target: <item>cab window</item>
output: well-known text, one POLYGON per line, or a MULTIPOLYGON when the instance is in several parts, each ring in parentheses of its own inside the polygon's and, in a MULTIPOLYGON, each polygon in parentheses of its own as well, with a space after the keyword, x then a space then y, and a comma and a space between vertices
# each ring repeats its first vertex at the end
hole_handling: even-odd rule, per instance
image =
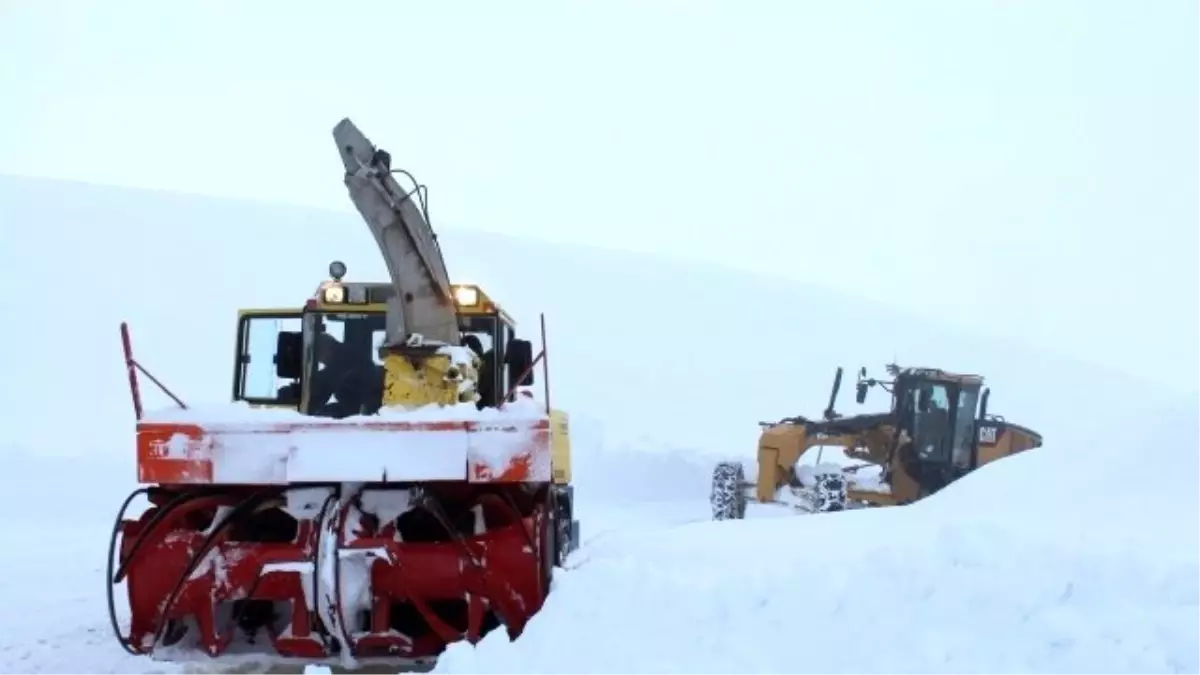
POLYGON ((235 366, 233 398, 251 403, 271 405, 297 405, 300 397, 299 373, 288 373, 286 368, 282 369, 284 373, 296 377, 281 377, 279 363, 281 358, 286 359, 289 355, 280 353, 280 347, 288 342, 287 334, 299 338, 301 327, 301 315, 297 312, 265 315, 245 315, 239 323, 238 336, 238 351, 235 366))
POLYGON ((498 336, 498 317, 492 313, 484 315, 459 315, 459 322, 462 344, 476 353, 480 360, 480 369, 478 383, 478 389, 480 396, 479 407, 495 407, 498 403, 498 378, 499 366, 503 358, 503 345, 498 336))
POLYGON ((944 383, 922 383, 918 391, 916 412, 914 420, 914 437, 918 457, 924 461, 942 462, 950 457, 952 431, 950 427, 949 391, 944 383))
POLYGON ((307 319, 310 323, 308 334, 310 342, 307 361, 307 375, 309 379, 308 415, 338 418, 362 414, 372 414, 381 407, 386 373, 377 348, 383 344, 386 326, 386 317, 382 312, 310 313, 307 319))
POLYGON ((974 443, 974 433, 979 393, 978 385, 961 389, 959 393, 958 404, 954 425, 954 435, 952 460, 956 467, 963 469, 970 468, 972 450, 974 443))

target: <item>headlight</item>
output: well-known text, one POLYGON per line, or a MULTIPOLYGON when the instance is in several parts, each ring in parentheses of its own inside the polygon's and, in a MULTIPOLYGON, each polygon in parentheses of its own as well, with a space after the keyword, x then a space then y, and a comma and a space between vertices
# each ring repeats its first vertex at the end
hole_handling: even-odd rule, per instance
POLYGON ((455 301, 460 305, 469 306, 477 305, 479 299, 478 289, 471 286, 459 286, 454 288, 455 301))
POLYGON ((341 285, 330 285, 323 290, 323 298, 324 302, 332 304, 338 304, 344 302, 345 298, 345 288, 341 285))

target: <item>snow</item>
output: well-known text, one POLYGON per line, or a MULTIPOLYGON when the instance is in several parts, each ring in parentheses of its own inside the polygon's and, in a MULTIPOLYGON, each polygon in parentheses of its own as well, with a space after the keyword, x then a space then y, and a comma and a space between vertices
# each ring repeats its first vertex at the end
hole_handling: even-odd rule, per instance
POLYGON ((222 442, 213 452, 214 480, 218 482, 305 482, 383 480, 427 480, 462 479, 467 462, 467 434, 466 430, 405 431, 402 444, 394 432, 346 428, 342 430, 309 430, 276 435, 259 435, 222 436, 222 442))
POLYGON ((308 418, 293 410, 256 409, 241 403, 193 409, 172 409, 145 416, 138 428, 151 431, 156 426, 190 425, 202 429, 201 438, 192 438, 181 432, 173 433, 166 442, 152 444, 157 451, 154 466, 164 465, 164 460, 177 459, 193 468, 196 462, 211 466, 212 481, 233 484, 341 481, 460 480, 467 476, 483 481, 502 474, 517 457, 531 457, 529 480, 548 480, 551 473, 549 440, 543 428, 549 418, 542 406, 535 400, 519 399, 503 408, 480 411, 471 403, 448 406, 429 405, 415 410, 383 410, 380 414, 332 420, 308 418))
POLYGON ((322 507, 333 492, 332 488, 322 487, 313 487, 309 488, 295 488, 286 492, 286 509, 288 513, 298 520, 306 518, 315 520, 320 512, 322 507))
MULTIPOLYGON (((526 399, 519 399, 501 408, 478 409, 474 403, 460 403, 449 405, 430 404, 410 410, 386 408, 371 416, 356 415, 340 419, 321 418, 320 426, 359 425, 366 421, 426 422, 447 421, 494 421, 539 419, 546 417, 544 407, 537 402, 526 399)), ((216 403, 188 408, 168 407, 145 411, 141 422, 149 423, 200 424, 209 428, 220 429, 226 426, 237 429, 246 424, 257 425, 299 423, 314 424, 313 419, 292 409, 256 407, 240 402, 216 403)))
MULTIPOLYGON (((674 672, 1196 672, 1200 665, 1200 598, 1194 458, 1186 465, 1188 479, 1159 485, 1166 492, 1144 501, 1119 499, 1139 477, 1125 475, 1127 467, 1108 462, 1117 452, 1098 452, 1095 465, 1072 468, 1086 479, 1083 489, 1070 489, 1061 479, 1068 466, 1061 450, 1050 448, 987 467, 926 501, 909 507, 766 519, 771 507, 752 505, 747 521, 691 522, 611 535, 586 545, 567 572, 557 575, 550 599, 516 643, 492 634, 477 646, 452 645, 434 671, 443 673, 674 672)), ((1194 410, 1180 419, 1149 418, 1163 426, 1162 439, 1189 430, 1198 419, 1194 410)))
POLYGON ((407 490, 368 490, 361 491, 360 500, 362 511, 373 514, 378 518, 380 523, 392 522, 412 506, 412 494, 407 490))
MULTIPOLYGON (((1200 672, 1200 525, 1197 397, 1181 398, 1104 369, 1029 351, 813 289, 622 254, 445 231, 440 238, 452 270, 466 270, 519 318, 518 335, 530 336, 539 310, 548 313, 553 403, 570 413, 576 502, 585 540, 558 574, 546 606, 515 644, 496 632, 477 646, 454 645, 437 664, 438 672, 1200 672), (992 387, 991 410, 1046 434, 1046 447, 986 467, 925 502, 909 507, 808 515, 752 504, 747 521, 710 523, 707 499, 710 468, 722 458, 740 459, 752 475, 757 421, 824 410, 833 367, 888 361, 897 350, 904 361, 986 374, 992 387), (712 345, 745 342, 775 341, 772 359, 713 357, 712 345), (679 317, 711 317, 703 337, 677 338, 679 317), (856 325, 856 331, 809 331, 815 316, 820 325, 856 325), (648 289, 673 288, 669 313, 648 289), (631 345, 646 345, 654 361, 641 363, 631 345), (654 335, 669 338, 671 349, 654 348, 654 335)), ((148 414, 154 421, 238 426, 302 422, 294 412, 226 405, 232 310, 240 304, 289 306, 305 295, 331 254, 311 241, 347 241, 339 256, 366 276, 385 277, 369 236, 346 237, 357 216, 218 202, 199 198, 0 178, 0 223, 22 222, 26 250, 55 250, 53 265, 35 270, 0 246, 1 269, 26 277, 87 284, 94 297, 114 300, 72 304, 72 331, 46 332, 10 364, 9 377, 23 382, 0 404, 0 454, 9 480, 0 495, 0 536, 8 545, 0 563, 6 601, 0 608, 0 670, 10 672, 182 673, 186 667, 126 655, 112 637, 104 607, 104 556, 115 511, 135 482, 133 419, 116 337, 118 320, 130 320, 137 357, 193 407, 148 414), (62 400, 62 378, 47 376, 71 353, 71 377, 96 394, 86 404, 50 411, 46 402, 62 400), (212 222, 263 233, 273 244, 270 262, 256 249, 231 247, 212 222), (136 269, 153 281, 129 297, 129 281, 111 269, 136 269), (190 251, 185 260, 141 255, 158 249, 190 251), (185 352, 181 349, 179 325, 189 325, 185 352), (136 240, 137 246, 113 247, 108 240, 136 240), (56 233, 74 227, 67 243, 56 233)), ((472 405, 402 413, 403 422, 430 415, 499 424, 545 415, 537 402, 523 402, 481 416, 472 405)), ((19 316, 30 322, 61 322, 61 306, 20 304, 19 316)), ((187 665, 189 673, 265 667, 241 656, 224 663, 187 665)), ((306 491, 289 502, 289 510, 319 510, 328 492, 306 491)), ((322 595, 335 591, 325 559, 316 571, 322 595)), ((396 495, 368 507, 393 513, 402 505, 396 495)), ((351 574, 339 592, 362 599, 351 574)), ((148 406, 163 399, 143 380, 148 406)), ((317 611, 327 615, 327 597, 317 597, 317 611)), ((118 622, 128 616, 118 591, 118 622)), ((361 420, 328 423, 335 431, 361 420)))

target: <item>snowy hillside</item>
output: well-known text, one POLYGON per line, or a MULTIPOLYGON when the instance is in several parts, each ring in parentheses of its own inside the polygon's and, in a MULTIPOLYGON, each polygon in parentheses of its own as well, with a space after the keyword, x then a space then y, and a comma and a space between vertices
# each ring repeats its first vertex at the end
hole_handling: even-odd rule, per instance
MULTIPOLYGON (((645 256, 441 230, 442 245, 455 280, 480 282, 532 332, 539 311, 547 312, 555 403, 571 411, 584 542, 545 607, 515 645, 494 634, 477 648, 455 646, 438 667, 444 672, 1096 671, 1200 671, 1197 397, 1181 399, 1104 368, 1035 353, 927 323, 867 302, 713 268, 667 263, 645 256), (917 507, 786 519, 764 506, 747 522, 708 523, 708 474, 715 457, 752 457, 758 421, 822 410, 835 366, 881 368, 892 359, 984 373, 993 389, 991 410, 1046 434, 1046 448, 986 468, 917 507)), ((355 215, 0 176, 0 273, 11 292, 0 295, 0 314, 17 319, 0 337, 9 383, 0 394, 0 452, 10 477, 0 508, 23 516, 0 524, 3 540, 25 542, 0 560, 3 579, 55 578, 54 585, 15 586, 0 613, 0 671, 167 672, 174 667, 127 658, 108 633, 102 569, 110 519, 132 484, 132 418, 116 332, 118 321, 130 320, 139 358, 191 403, 225 400, 235 312, 240 306, 294 306, 314 288, 332 258, 345 260, 353 278, 383 277, 373 241, 355 215), (56 480, 63 496, 43 507, 37 480, 56 480), (70 294, 70 301, 34 302, 37 294, 70 294), (54 553, 39 545, 54 533, 54 553)), ((1021 311, 982 303, 976 310, 1019 322, 1021 311)), ((857 411, 847 390, 838 408, 857 411)))
MULTIPOLYGON (((1169 398, 1117 372, 1017 348, 1001 342, 932 324, 863 300, 711 267, 665 262, 650 256, 476 234, 439 228, 452 278, 481 283, 534 335, 539 311, 548 314, 555 400, 576 415, 602 415, 621 424, 606 426, 609 441, 678 447, 718 454, 743 454, 753 448, 758 421, 823 410, 835 367, 864 365, 877 374, 888 360, 983 373, 992 387, 992 411, 1041 431, 1057 443, 1077 430, 1068 420, 1081 413, 1128 406, 1131 396, 1149 406, 1169 398)), ((238 307, 297 305, 323 277, 330 259, 344 259, 354 279, 386 277, 370 234, 357 215, 43 180, 0 176, 0 271, 32 289, 85 289, 90 302, 38 309, 20 293, 0 296, 0 308, 30 321, 58 326, 31 343, 10 332, 0 335, 0 348, 31 364, 70 364, 70 372, 104 392, 88 411, 87 425, 61 430, 55 452, 75 454, 83 440, 127 433, 128 413, 115 326, 130 320, 139 357, 188 401, 227 399, 227 361, 238 307)), ((46 378, 0 393, 0 422, 30 418, 61 384, 46 378)), ((995 312, 998 321, 1020 321, 1020 308, 997 307, 982 299, 979 306, 952 310, 995 312)), ((41 432, 20 424, 9 444, 41 444, 41 432)), ((839 407, 858 412, 847 390, 839 407)))

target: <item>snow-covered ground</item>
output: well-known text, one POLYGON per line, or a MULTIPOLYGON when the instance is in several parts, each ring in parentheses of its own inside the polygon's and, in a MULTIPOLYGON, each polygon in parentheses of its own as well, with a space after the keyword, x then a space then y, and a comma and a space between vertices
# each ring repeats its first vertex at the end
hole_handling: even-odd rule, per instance
MULTIPOLYGON (((456 644, 439 663, 440 672, 1200 672, 1200 556, 1198 400, 1155 390, 1113 372, 956 332, 859 301, 710 268, 662 264, 645 257, 449 232, 441 233, 452 274, 482 283, 529 327, 542 309, 549 320, 555 402, 571 412, 583 545, 558 576, 548 603, 515 644, 494 634, 477 647, 456 644), (751 458, 759 420, 822 410, 834 366, 880 365, 899 350, 900 361, 983 372, 994 387, 991 410, 1046 433, 1045 448, 986 468, 917 506, 804 517, 756 506, 746 522, 709 522, 707 495, 710 466, 723 457, 751 458), (666 340, 648 365, 633 361, 631 350, 651 339, 666 340), (857 325, 857 333, 810 330, 816 325, 857 325), (670 312, 645 288, 670 294, 670 312)), ((52 293, 59 283, 87 285, 93 302, 37 306, 11 294, 0 295, 0 312, 35 325, 61 325, 28 343, 7 332, 0 339, 12 385, 0 391, 0 453, 7 478, 1 495, 0 672, 178 672, 181 668, 126 656, 111 637, 103 598, 105 554, 112 516, 134 484, 132 422, 116 336, 117 321, 130 319, 139 355, 190 403, 220 402, 227 394, 227 361, 237 306, 294 304, 315 285, 331 256, 347 260, 353 278, 382 275, 368 233, 354 216, 50 182, 0 179, 0 225, 28 222, 23 249, 0 247, 0 270, 52 293), (253 231, 272 244, 271 253, 229 247, 228 231, 253 231), (64 413, 64 382, 86 384, 87 407, 76 387, 64 413), (158 260, 145 252, 172 246, 191 255, 158 260), (315 249, 310 242, 346 241, 347 252, 315 249)), ((838 408, 855 410, 845 393, 838 408)))
MULTIPOLYGON (((548 603, 515 644, 493 634, 476 647, 452 645, 436 672, 681 672, 1196 672, 1200 667, 1200 574, 1195 479, 1198 467, 1194 448, 1165 474, 1144 464, 1120 461, 1122 454, 1097 445, 1093 464, 1080 466, 1055 447, 987 467, 923 503, 909 507, 758 520, 770 508, 754 505, 747 521, 658 523, 588 542, 569 571, 559 575, 548 603)), ((1188 438, 1198 424, 1195 410, 1145 416, 1144 441, 1188 438)))

